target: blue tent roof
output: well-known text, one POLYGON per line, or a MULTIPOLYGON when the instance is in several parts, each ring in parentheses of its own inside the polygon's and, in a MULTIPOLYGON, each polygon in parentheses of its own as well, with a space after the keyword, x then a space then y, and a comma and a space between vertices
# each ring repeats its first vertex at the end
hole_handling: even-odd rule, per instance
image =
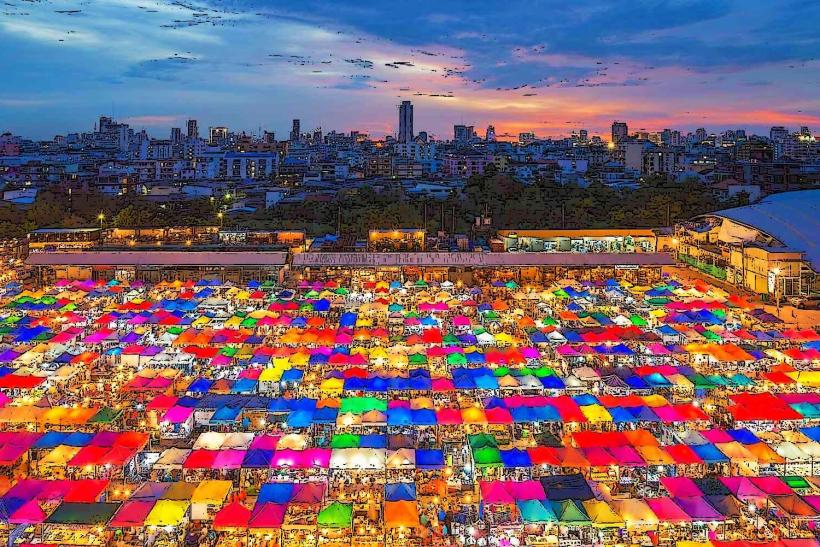
POLYGON ((432 449, 416 449, 415 453, 416 461, 416 467, 419 469, 436 469, 444 467, 444 456, 442 450, 432 449))
POLYGON ((289 482, 283 483, 275 482, 277 483, 266 483, 261 486, 257 499, 257 504, 266 503, 272 503, 285 504, 291 501, 294 494, 294 484, 289 482))
POLYGON ((414 483, 389 483, 385 485, 385 501, 416 501, 416 487, 414 483))
POLYGON ((243 468, 269 468, 274 452, 273 450, 251 449, 246 452, 242 465, 243 468))
POLYGON ((708 443, 706 444, 689 446, 704 462, 711 463, 721 463, 730 462, 729 458, 713 445, 708 443))
POLYGON ((523 467, 531 467, 532 463, 529 454, 526 450, 513 448, 508 450, 500 450, 501 461, 506 468, 523 467))

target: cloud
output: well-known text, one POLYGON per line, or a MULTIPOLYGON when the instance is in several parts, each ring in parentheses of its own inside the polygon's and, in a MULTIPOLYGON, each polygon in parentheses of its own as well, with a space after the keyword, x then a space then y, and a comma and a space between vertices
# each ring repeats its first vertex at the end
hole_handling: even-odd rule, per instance
POLYGON ((190 57, 174 56, 162 59, 151 59, 137 63, 129 67, 122 75, 131 78, 144 78, 170 82, 179 80, 185 70, 198 63, 198 60, 190 57))
MULTIPOLYGON (((415 101, 417 126, 448 135, 454 122, 493 124, 501 132, 528 128, 560 135, 581 127, 604 132, 613 118, 628 118, 637 127, 674 126, 679 128, 736 121, 760 127, 781 116, 784 123, 820 108, 814 91, 820 72, 815 56, 820 44, 820 4, 794 0, 785 4, 758 0, 574 0, 535 0, 502 3, 495 0, 458 0, 420 5, 416 0, 399 0, 378 4, 349 0, 105 0, 45 0, 24 5, 28 15, 0 16, 0 38, 6 47, 0 68, 8 77, 3 91, 16 98, 32 93, 54 96, 65 91, 67 77, 71 78, 71 115, 58 116, 63 128, 73 119, 86 126, 85 117, 115 100, 125 113, 184 111, 210 122, 255 128, 262 123, 282 132, 292 117, 314 115, 316 124, 345 130, 370 125, 377 134, 395 127, 395 104, 404 98, 415 101), (67 9, 82 9, 80 17, 54 13, 67 9)), ((11 113, 16 126, 26 128, 28 117, 11 113)))

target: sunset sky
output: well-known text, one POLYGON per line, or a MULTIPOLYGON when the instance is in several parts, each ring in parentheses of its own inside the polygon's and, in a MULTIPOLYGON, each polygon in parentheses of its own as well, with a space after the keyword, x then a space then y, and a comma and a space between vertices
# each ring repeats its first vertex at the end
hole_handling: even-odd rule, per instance
POLYGON ((360 130, 379 137, 397 130, 397 104, 405 98, 414 101, 416 131, 425 130, 440 138, 451 138, 453 123, 473 124, 481 134, 492 123, 499 134, 532 131, 541 136, 563 136, 581 128, 607 135, 613 118, 629 121, 630 128, 690 130, 702 126, 711 131, 742 126, 766 134, 771 125, 820 127, 820 61, 820 2, 753 0, 566 2, 533 0, 501 2, 495 0, 358 2, 335 0, 166 0, 6 0, 0 11, 0 129, 36 138, 49 138, 55 134, 92 129, 95 117, 104 113, 160 136, 192 116, 204 127, 224 124, 235 130, 270 129, 286 139, 292 117, 301 118, 303 130, 360 130))

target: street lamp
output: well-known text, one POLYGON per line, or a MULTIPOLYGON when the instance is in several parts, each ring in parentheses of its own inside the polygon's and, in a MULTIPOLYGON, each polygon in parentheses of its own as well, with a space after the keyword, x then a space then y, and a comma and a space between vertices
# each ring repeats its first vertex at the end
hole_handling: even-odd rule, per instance
POLYGON ((224 216, 222 212, 218 212, 217 215, 218 220, 219 218, 219 224, 221 228, 223 225, 223 218, 224 216))
POLYGON ((103 228, 104 221, 105 217, 104 213, 100 212, 97 217, 100 223, 100 228, 103 228))

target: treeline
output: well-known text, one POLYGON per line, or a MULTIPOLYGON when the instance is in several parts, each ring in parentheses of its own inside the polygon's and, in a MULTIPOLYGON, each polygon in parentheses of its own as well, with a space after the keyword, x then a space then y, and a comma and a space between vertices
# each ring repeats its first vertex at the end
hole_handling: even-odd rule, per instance
MULTIPOLYGON (((354 192, 342 192, 335 200, 285 204, 266 210, 262 208, 252 214, 241 214, 223 218, 224 225, 260 229, 300 229, 313 236, 336 232, 338 226, 345 235, 364 236, 371 228, 426 228, 430 231, 445 230, 468 234, 477 216, 485 215, 491 218, 493 228, 568 228, 657 227, 715 210, 743 204, 743 200, 723 201, 716 199, 706 186, 694 180, 671 182, 662 177, 647 178, 637 189, 615 189, 595 183, 583 188, 576 185, 558 185, 549 181, 537 181, 531 185, 524 185, 507 176, 490 173, 469 178, 462 192, 443 201, 411 199, 397 191, 377 192, 367 185, 354 192)), ((218 225, 219 200, 200 199, 159 203, 140 196, 111 197, 93 193, 75 193, 71 196, 63 192, 42 191, 28 209, 6 204, 0 207, 0 238, 19 237, 36 228, 49 227, 79 227, 100 225, 100 213, 106 226, 218 225)))

